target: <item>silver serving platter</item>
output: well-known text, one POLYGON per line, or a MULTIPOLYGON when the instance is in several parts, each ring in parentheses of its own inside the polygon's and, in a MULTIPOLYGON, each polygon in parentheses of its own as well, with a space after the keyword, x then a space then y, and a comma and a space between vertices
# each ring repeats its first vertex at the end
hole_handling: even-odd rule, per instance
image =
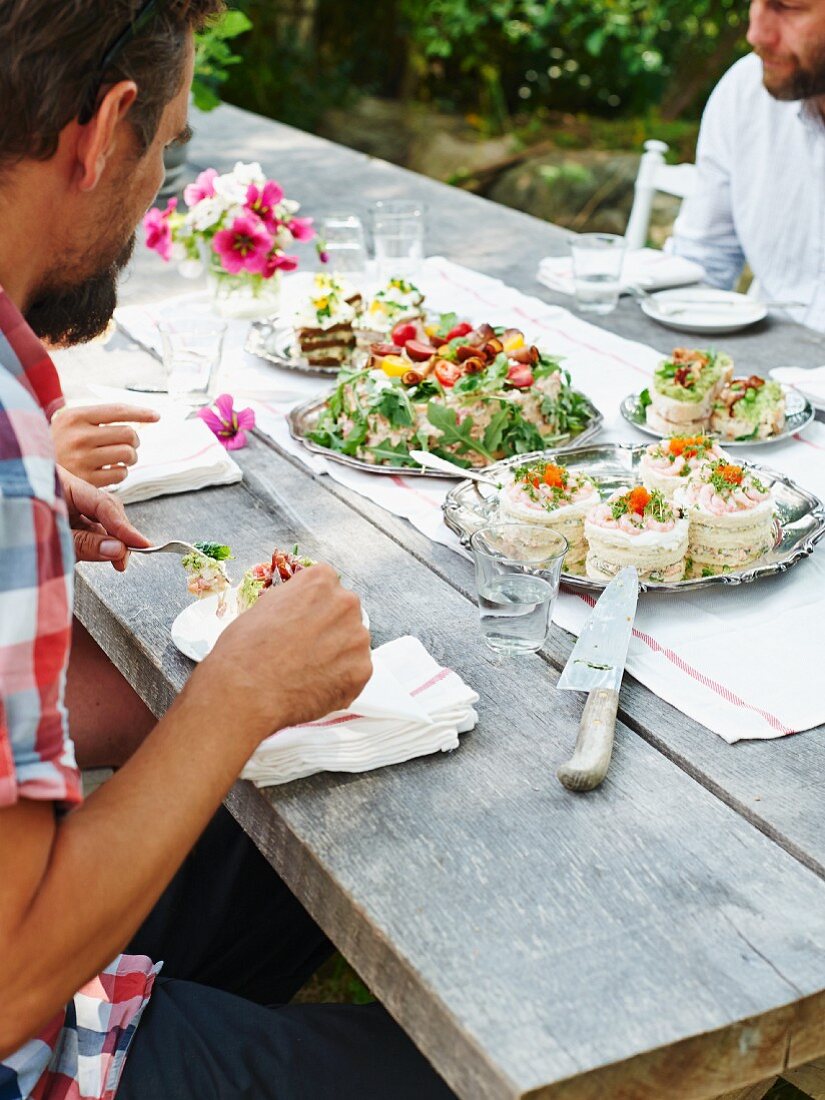
MULTIPOLYGON (((294 330, 291 326, 265 321, 252 323, 244 346, 244 350, 281 368, 313 376, 334 377, 340 372, 341 366, 326 366, 312 365, 301 355, 296 343, 294 330)), ((359 360, 364 361, 366 356, 361 352, 355 352, 354 359, 345 366, 360 365, 359 360)))
MULTIPOLYGON (((770 553, 733 572, 669 583, 640 582, 641 591, 671 591, 688 592, 716 585, 736 585, 783 572, 811 554, 816 544, 825 534, 825 507, 820 500, 780 473, 762 465, 746 464, 764 482, 774 488, 778 519, 775 525, 775 541, 770 553)), ((646 445, 614 444, 576 448, 565 452, 560 458, 567 467, 598 481, 604 498, 620 488, 628 488, 641 482, 636 470, 646 445)), ((494 486, 465 480, 449 491, 443 505, 445 522, 466 547, 473 532, 498 516, 498 493, 494 486)), ((556 450, 547 450, 506 460, 488 468, 488 475, 514 466, 542 459, 552 461, 559 455, 556 450)), ((568 588, 593 592, 601 591, 607 583, 564 572, 561 580, 568 588)))
MULTIPOLYGON (((815 419, 815 411, 808 399, 798 390, 790 386, 782 385, 786 400, 786 422, 783 431, 764 439, 726 440, 708 430, 705 434, 717 439, 722 447, 750 447, 768 445, 787 439, 803 429, 815 419)), ((664 438, 661 432, 654 429, 647 423, 645 407, 642 405, 639 394, 634 393, 627 396, 620 405, 620 411, 625 420, 644 433, 656 438, 664 438)))
MULTIPOLYGON (((378 465, 322 447, 308 438, 308 433, 314 431, 332 390, 322 395, 314 397, 292 409, 288 417, 289 430, 293 438, 299 441, 309 450, 322 455, 331 461, 370 473, 387 475, 420 476, 439 478, 454 478, 453 474, 410 466, 378 465)), ((584 400, 591 415, 591 420, 581 432, 564 440, 555 446, 554 451, 565 451, 593 438, 601 429, 604 417, 585 395, 580 395, 584 400)), ((523 455, 505 461, 524 462, 523 455)), ((492 469, 502 464, 498 462, 492 469)))

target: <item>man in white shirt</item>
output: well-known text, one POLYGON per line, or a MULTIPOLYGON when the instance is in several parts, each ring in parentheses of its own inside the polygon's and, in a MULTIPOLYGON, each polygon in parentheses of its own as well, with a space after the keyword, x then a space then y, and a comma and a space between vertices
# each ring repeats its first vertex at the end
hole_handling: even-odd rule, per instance
POLYGON ((683 206, 674 228, 672 251, 702 264, 710 284, 731 289, 747 261, 758 283, 762 300, 802 303, 787 310, 796 321, 825 332, 825 0, 751 0, 748 40, 754 52, 737 62, 715 87, 703 115, 697 151, 698 186, 683 206))

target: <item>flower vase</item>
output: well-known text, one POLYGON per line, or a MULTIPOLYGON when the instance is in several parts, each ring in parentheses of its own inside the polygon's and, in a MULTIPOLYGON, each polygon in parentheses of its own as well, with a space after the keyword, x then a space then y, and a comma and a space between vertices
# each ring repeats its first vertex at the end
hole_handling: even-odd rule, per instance
POLYGON ((278 270, 269 278, 250 273, 234 275, 227 272, 218 264, 209 264, 208 279, 215 307, 219 314, 227 319, 256 320, 275 317, 279 312, 281 296, 281 274, 278 270))

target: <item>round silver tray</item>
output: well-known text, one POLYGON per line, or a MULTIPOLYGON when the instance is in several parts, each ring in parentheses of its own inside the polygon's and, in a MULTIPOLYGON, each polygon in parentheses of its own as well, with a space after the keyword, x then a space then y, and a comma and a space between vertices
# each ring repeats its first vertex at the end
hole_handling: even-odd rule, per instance
MULTIPOLYGON (((706 434, 717 439, 723 447, 749 447, 767 445, 787 439, 803 429, 815 419, 815 411, 808 399, 798 390, 790 386, 782 385, 786 400, 786 422, 783 431, 767 438, 740 440, 724 440, 709 430, 706 434)), ((667 438, 647 423, 645 406, 642 405, 639 394, 634 393, 627 396, 620 405, 620 411, 625 420, 644 433, 656 438, 667 438)))
MULTIPOLYGON (((327 366, 311 365, 300 353, 296 345, 294 329, 290 326, 266 321, 252 323, 244 346, 244 350, 281 368, 313 376, 334 377, 341 371, 341 366, 327 366)), ((355 352, 353 363, 345 365, 358 365, 366 358, 362 352, 355 352)))
MULTIPOLYGON (((293 438, 299 441, 309 450, 322 455, 334 462, 367 472, 387 475, 420 476, 455 479, 452 474, 410 466, 378 465, 325 448, 307 438, 309 432, 314 431, 332 390, 322 395, 314 397, 292 409, 288 417, 289 430, 293 438)), ((554 447, 554 451, 565 451, 569 447, 578 446, 598 434, 603 422, 603 416, 587 397, 581 394, 591 415, 591 420, 580 433, 567 437, 554 447)), ((505 462, 520 462, 524 460, 524 456, 518 456, 505 462)))
MULTIPOLYGON (((816 544, 825 534, 825 507, 820 500, 780 473, 762 465, 748 464, 766 484, 773 486, 778 516, 775 526, 775 543, 768 554, 738 570, 723 574, 670 583, 640 582, 641 591, 692 591, 714 585, 736 585, 785 571, 812 552, 816 544)), ((614 444, 576 448, 564 452, 562 462, 571 469, 586 474, 598 482, 605 497, 618 489, 640 483, 636 471, 646 445, 614 444)), ((446 525, 468 546, 470 534, 498 515, 496 487, 465 480, 449 491, 443 505, 446 525)), ((558 451, 547 450, 506 460, 488 468, 490 474, 515 466, 542 459, 553 460, 558 451)), ((564 572, 561 581, 569 588, 594 592, 601 591, 607 583, 564 572)))

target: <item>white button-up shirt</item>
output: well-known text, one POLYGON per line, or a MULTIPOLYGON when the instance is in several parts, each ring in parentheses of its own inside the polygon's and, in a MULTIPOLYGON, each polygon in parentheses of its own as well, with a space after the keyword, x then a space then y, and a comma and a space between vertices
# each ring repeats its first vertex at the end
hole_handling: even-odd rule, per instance
POLYGON ((804 302, 804 306, 787 311, 797 321, 825 332, 825 123, 817 110, 804 101, 777 101, 762 86, 762 63, 753 53, 737 62, 715 87, 703 115, 697 150, 698 181, 695 192, 684 201, 669 248, 703 266, 710 284, 723 288, 732 288, 746 260, 759 284, 759 296, 764 300, 804 302))

